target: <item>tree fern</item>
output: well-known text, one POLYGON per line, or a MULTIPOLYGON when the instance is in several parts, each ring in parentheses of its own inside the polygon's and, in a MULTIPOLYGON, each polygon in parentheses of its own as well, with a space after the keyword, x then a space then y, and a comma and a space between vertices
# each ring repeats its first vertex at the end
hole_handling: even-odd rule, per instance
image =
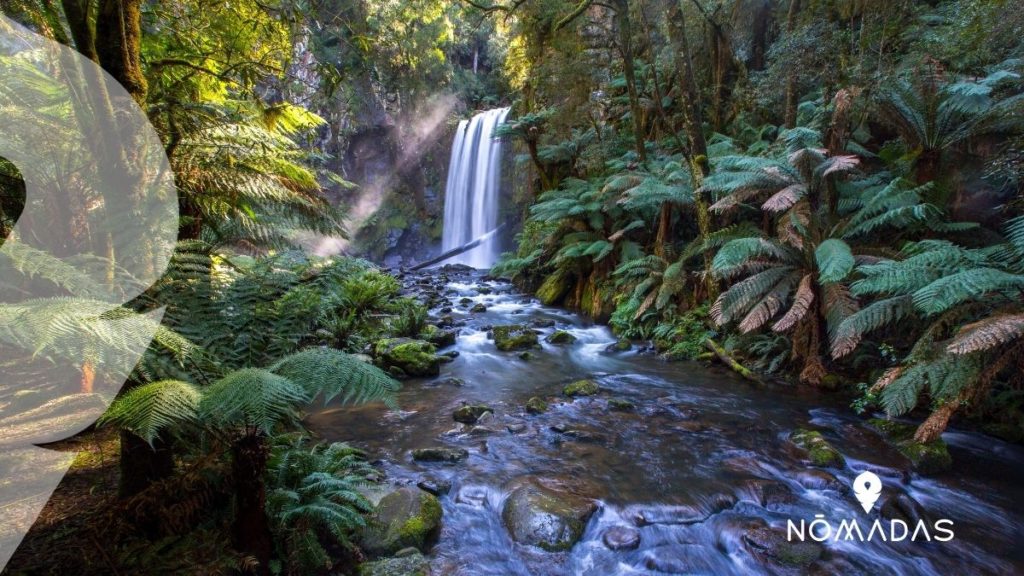
POLYGON ((135 387, 118 398, 97 422, 100 426, 111 425, 131 432, 151 444, 163 431, 181 429, 197 423, 199 404, 202 397, 200 390, 193 385, 186 382, 170 380, 163 380, 135 387))
POLYGON ((312 348, 287 356, 269 367, 270 371, 302 386, 310 398, 323 395, 325 403, 337 399, 345 403, 363 403, 375 401, 383 401, 392 408, 396 406, 394 397, 399 387, 398 382, 376 367, 353 356, 339 351, 326 348, 312 348))

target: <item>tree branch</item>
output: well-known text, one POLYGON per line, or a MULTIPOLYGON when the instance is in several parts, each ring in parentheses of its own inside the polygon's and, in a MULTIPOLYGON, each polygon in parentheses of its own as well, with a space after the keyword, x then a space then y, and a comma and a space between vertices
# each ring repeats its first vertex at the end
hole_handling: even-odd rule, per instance
POLYGON ((582 14, 591 6, 593 0, 582 0, 569 14, 564 17, 555 25, 554 30, 557 31, 565 27, 582 14))

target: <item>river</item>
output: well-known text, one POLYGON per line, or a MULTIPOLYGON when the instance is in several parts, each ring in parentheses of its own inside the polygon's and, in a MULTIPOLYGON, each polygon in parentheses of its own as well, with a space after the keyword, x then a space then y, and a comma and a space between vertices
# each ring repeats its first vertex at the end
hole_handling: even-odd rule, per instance
POLYGON ((478 272, 449 268, 403 278, 409 292, 443 298, 459 331, 454 362, 443 364, 440 378, 407 380, 399 397, 401 412, 388 412, 382 407, 330 408, 309 415, 308 426, 326 439, 348 441, 367 450, 394 484, 414 484, 426 478, 453 485, 441 499, 444 511, 442 533, 431 555, 434 572, 445 575, 824 574, 1024 574, 1024 522, 1024 448, 977 434, 951 431, 944 435, 955 462, 953 471, 929 478, 910 472, 908 463, 838 397, 802 388, 776 385, 758 388, 719 367, 693 362, 666 362, 648 353, 606 351, 616 340, 609 330, 565 310, 543 306, 505 281, 488 279, 478 272), (868 469, 883 479, 882 500, 904 494, 920 504, 931 519, 952 519, 956 536, 949 542, 826 540, 812 549, 813 563, 780 563, 788 545, 778 542, 789 521, 811 520, 819 513, 834 527, 844 519, 859 519, 866 529, 879 515, 879 506, 867 515, 849 490, 854 477, 868 469), (594 499, 599 503, 579 542, 567 552, 550 552, 513 542, 501 518, 510 489, 526 478, 594 499), (816 469, 786 438, 796 428, 817 429, 846 457, 844 469, 816 469), (514 352, 499 352, 487 335, 491 325, 532 324, 541 335, 541 346, 525 361, 514 352), (453 465, 413 462, 410 450, 441 445, 468 449, 469 458, 453 465), (489 405, 495 412, 482 426, 470 427, 453 422, 452 412, 464 403, 489 405), (602 388, 600 394, 572 400, 560 394, 565 383, 590 377, 602 388), (603 541, 607 530, 618 525, 640 538, 639 546, 613 550, 603 541), (523 404, 534 395, 548 400, 550 409, 541 415, 526 414, 523 404), (549 344, 542 338, 559 328, 577 337, 573 344, 549 344), (634 409, 616 410, 619 399, 634 404, 634 409), (478 302, 487 306, 486 312, 469 312, 478 302))

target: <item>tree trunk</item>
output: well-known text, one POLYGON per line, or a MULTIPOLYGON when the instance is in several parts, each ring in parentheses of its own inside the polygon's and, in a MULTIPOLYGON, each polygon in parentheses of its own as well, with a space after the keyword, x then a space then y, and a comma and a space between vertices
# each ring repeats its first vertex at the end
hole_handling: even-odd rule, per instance
POLYGON ((768 48, 770 30, 774 28, 774 18, 775 8, 773 0, 762 0, 755 12, 752 35, 752 44, 748 66, 750 70, 759 71, 764 70, 766 63, 766 56, 768 48))
POLYGON ((147 85, 141 64, 141 8, 142 0, 101 0, 96 22, 95 50, 100 63, 126 90, 140 106, 145 104, 147 85))
POLYGON ((266 491, 264 477, 269 456, 269 450, 264 436, 257 434, 249 434, 236 442, 232 447, 232 470, 235 489, 235 515, 233 527, 233 538, 236 549, 256 559, 259 563, 257 573, 263 576, 270 574, 269 563, 272 551, 272 542, 269 521, 265 513, 266 491))
POLYGON ((623 68, 629 96, 634 135, 635 146, 641 163, 646 163, 646 155, 641 113, 635 75, 635 67, 632 46, 632 28, 629 13, 629 7, 628 0, 616 0, 615 4, 616 20, 618 31, 618 41, 623 63, 623 68))
MULTIPOLYGON (((784 112, 784 126, 787 128, 792 128, 796 125, 798 102, 796 70, 790 70, 787 75, 786 82, 784 112)), ((787 36, 791 36, 794 32, 796 27, 796 21, 800 8, 800 0, 791 0, 787 16, 786 29, 787 36)))
POLYGON ((923 184, 934 181, 939 179, 941 163, 941 150, 929 148, 925 148, 921 153, 917 159, 915 173, 915 179, 918 184, 923 184))
POLYGON ((88 8, 90 4, 89 0, 62 0, 62 5, 71 35, 74 42, 74 48, 83 55, 98 64, 99 60, 95 46, 95 37, 88 8))
MULTIPOLYGON (((684 125, 690 149, 687 154, 690 161, 690 169, 695 191, 699 190, 710 169, 707 154, 707 146, 703 131, 703 117, 699 95, 693 73, 692 58, 686 34, 686 23, 681 4, 683 0, 675 0, 669 3, 668 15, 670 38, 674 48, 676 72, 680 85, 683 99, 684 125)), ((700 238, 706 241, 711 232, 711 218, 708 201, 699 193, 695 193, 695 202, 700 238)), ((712 254, 705 252, 704 257, 704 275, 709 298, 713 300, 717 297, 718 287, 711 274, 712 254)))
POLYGON ((120 434, 120 458, 119 462, 120 474, 118 491, 121 498, 128 498, 141 492, 155 482, 170 477, 174 471, 173 453, 168 443, 157 437, 152 447, 143 439, 129 431, 122 430, 120 434))

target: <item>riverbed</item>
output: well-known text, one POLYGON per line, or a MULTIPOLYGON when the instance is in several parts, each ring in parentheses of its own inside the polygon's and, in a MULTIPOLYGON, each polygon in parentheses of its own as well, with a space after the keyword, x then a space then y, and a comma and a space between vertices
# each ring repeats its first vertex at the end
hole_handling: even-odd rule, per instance
POLYGON ((397 413, 378 406, 324 409, 308 416, 308 426, 326 439, 347 441, 368 451, 394 485, 414 485, 423 481, 452 487, 440 496, 444 512, 440 538, 430 553, 433 571, 443 575, 847 574, 1024 574, 1024 449, 989 437, 952 430, 943 435, 954 459, 954 470, 934 476, 918 476, 900 454, 836 396, 782 384, 757 387, 721 367, 695 362, 667 362, 637 349, 616 351, 613 333, 567 310, 543 306, 508 283, 465 269, 447 268, 403 277, 409 292, 434 300, 433 318, 451 322, 459 334, 456 344, 440 352, 459 352, 437 378, 405 380, 397 413), (567 551, 552 552, 514 542, 502 519, 502 510, 511 490, 527 480, 596 501, 597 509, 586 525, 581 539, 567 551), (887 499, 906 496, 920 505, 930 523, 942 518, 952 520, 955 537, 948 542, 828 539, 800 548, 801 558, 793 560, 787 522, 813 521, 818 513, 833 527, 848 518, 868 528, 887 499), (816 429, 845 456, 843 468, 815 468, 787 438, 797 428, 816 429), (523 358, 516 352, 499 352, 489 334, 493 325, 524 324, 539 332, 539 347, 523 358), (883 492, 877 506, 866 514, 849 489, 854 477, 868 469, 883 480, 883 492), (453 464, 415 462, 410 451, 435 445, 467 449, 469 458, 453 464), (495 412, 475 427, 454 422, 452 413, 465 403, 490 407, 495 412), (598 383, 599 394, 571 399, 562 394, 564 385, 586 377, 598 383), (612 528, 640 540, 625 547, 608 545, 606 536, 612 528), (542 414, 528 414, 523 406, 532 396, 545 400, 550 408, 542 414), (574 343, 550 344, 544 338, 558 329, 571 333, 574 343), (487 310, 470 312, 479 303, 487 310))

